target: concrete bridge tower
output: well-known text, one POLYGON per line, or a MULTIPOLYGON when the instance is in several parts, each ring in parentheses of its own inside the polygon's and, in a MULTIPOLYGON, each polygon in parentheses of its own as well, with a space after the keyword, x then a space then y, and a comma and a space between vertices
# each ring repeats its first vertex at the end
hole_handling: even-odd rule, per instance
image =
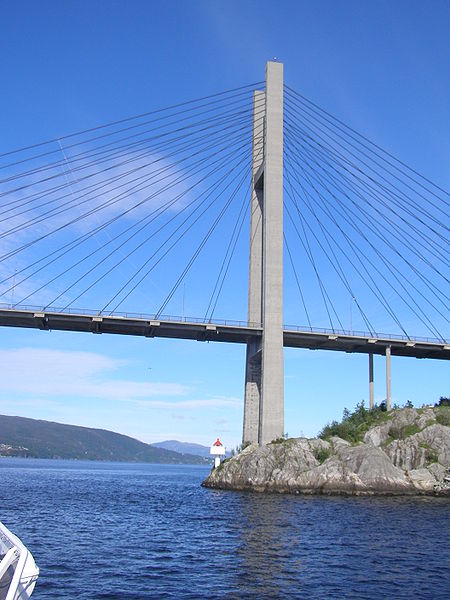
POLYGON ((252 175, 253 179, 251 205, 248 321, 261 324, 263 330, 262 339, 250 340, 247 345, 244 415, 243 442, 265 444, 284 435, 283 321, 283 64, 269 61, 266 65, 266 82, 265 91, 254 91, 252 175))

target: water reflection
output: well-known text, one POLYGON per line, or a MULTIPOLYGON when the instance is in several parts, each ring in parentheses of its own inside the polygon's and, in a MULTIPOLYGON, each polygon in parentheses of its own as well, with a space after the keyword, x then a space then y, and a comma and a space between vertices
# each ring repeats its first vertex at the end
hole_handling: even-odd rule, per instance
POLYGON ((288 581, 295 582, 301 586, 301 578, 304 567, 303 561, 298 556, 297 548, 300 541, 296 525, 292 522, 290 506, 295 498, 270 495, 249 494, 240 494, 239 509, 239 531, 240 537, 237 547, 237 556, 240 562, 240 569, 235 572, 235 585, 237 589, 253 596, 257 596, 278 598, 282 596, 288 581))

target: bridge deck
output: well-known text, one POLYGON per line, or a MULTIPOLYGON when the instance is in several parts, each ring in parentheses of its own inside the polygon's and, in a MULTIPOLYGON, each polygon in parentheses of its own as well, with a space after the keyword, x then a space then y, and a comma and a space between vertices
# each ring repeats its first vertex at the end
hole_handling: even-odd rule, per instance
MULTIPOLYGON (((260 326, 237 321, 218 321, 207 323, 190 318, 168 317, 157 319, 143 316, 101 315, 93 313, 78 313, 56 312, 37 310, 0 308, 0 326, 31 328, 49 330, 117 334, 150 337, 185 339, 220 342, 246 343, 253 338, 262 336, 262 330, 260 326)), ((373 336, 369 334, 342 332, 334 332, 330 330, 306 330, 284 327, 284 347, 290 347, 339 351, 354 353, 363 353, 384 354, 387 346, 391 346, 392 355, 450 360, 450 344, 431 340, 401 338, 387 335, 373 336)))

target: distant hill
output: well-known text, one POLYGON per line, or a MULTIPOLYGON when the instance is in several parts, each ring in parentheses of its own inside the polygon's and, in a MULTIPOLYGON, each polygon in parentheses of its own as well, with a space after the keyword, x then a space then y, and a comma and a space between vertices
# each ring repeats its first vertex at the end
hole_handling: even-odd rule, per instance
MULTIPOLYGON (((168 440, 160 442, 156 443, 153 443, 152 446, 169 450, 185 455, 185 454, 196 455, 205 458, 210 458, 210 447, 205 446, 198 444, 192 443, 182 442, 175 440, 168 440)), ((231 455, 227 451, 227 456, 231 455)))
POLYGON ((0 456, 15 456, 39 458, 49 458, 154 463, 177 464, 208 464, 204 458, 185 453, 181 454, 173 451, 146 444, 130 437, 106 430, 82 427, 20 417, 0 415, 0 456))
POLYGON ((151 444, 154 447, 161 448, 172 451, 182 454, 189 454, 198 456, 206 458, 210 458, 210 448, 199 444, 185 442, 181 442, 176 440, 169 440, 151 444))

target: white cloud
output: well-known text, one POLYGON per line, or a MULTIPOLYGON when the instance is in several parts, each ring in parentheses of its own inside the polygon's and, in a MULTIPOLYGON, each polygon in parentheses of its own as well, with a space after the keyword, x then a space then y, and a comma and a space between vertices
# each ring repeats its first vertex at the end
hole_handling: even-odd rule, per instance
POLYGON ((227 408, 232 409, 242 409, 242 398, 223 396, 213 396, 205 398, 190 398, 180 399, 180 396, 186 396, 190 390, 182 384, 169 382, 149 382, 118 378, 115 372, 128 363, 99 353, 79 351, 66 351, 50 349, 17 348, 9 350, 0 350, 0 396, 9 397, 13 394, 24 397, 20 401, 30 405, 40 401, 51 402, 51 398, 66 399, 70 398, 123 401, 134 403, 144 409, 168 409, 180 411, 189 411, 227 408))
POLYGON ((213 408, 220 408, 224 407, 233 408, 242 408, 242 399, 231 397, 212 397, 214 398, 202 399, 195 399, 171 401, 150 400, 146 401, 140 401, 140 404, 153 408, 191 409, 206 408, 204 409, 213 408))
POLYGON ((114 372, 124 365, 125 361, 117 360, 101 354, 79 351, 64 351, 48 349, 20 348, 8 350, 0 350, 0 393, 28 394, 35 397, 50 396, 88 398, 134 401, 147 399, 156 396, 178 396, 186 394, 189 389, 178 383, 154 382, 144 382, 114 378, 114 372))

